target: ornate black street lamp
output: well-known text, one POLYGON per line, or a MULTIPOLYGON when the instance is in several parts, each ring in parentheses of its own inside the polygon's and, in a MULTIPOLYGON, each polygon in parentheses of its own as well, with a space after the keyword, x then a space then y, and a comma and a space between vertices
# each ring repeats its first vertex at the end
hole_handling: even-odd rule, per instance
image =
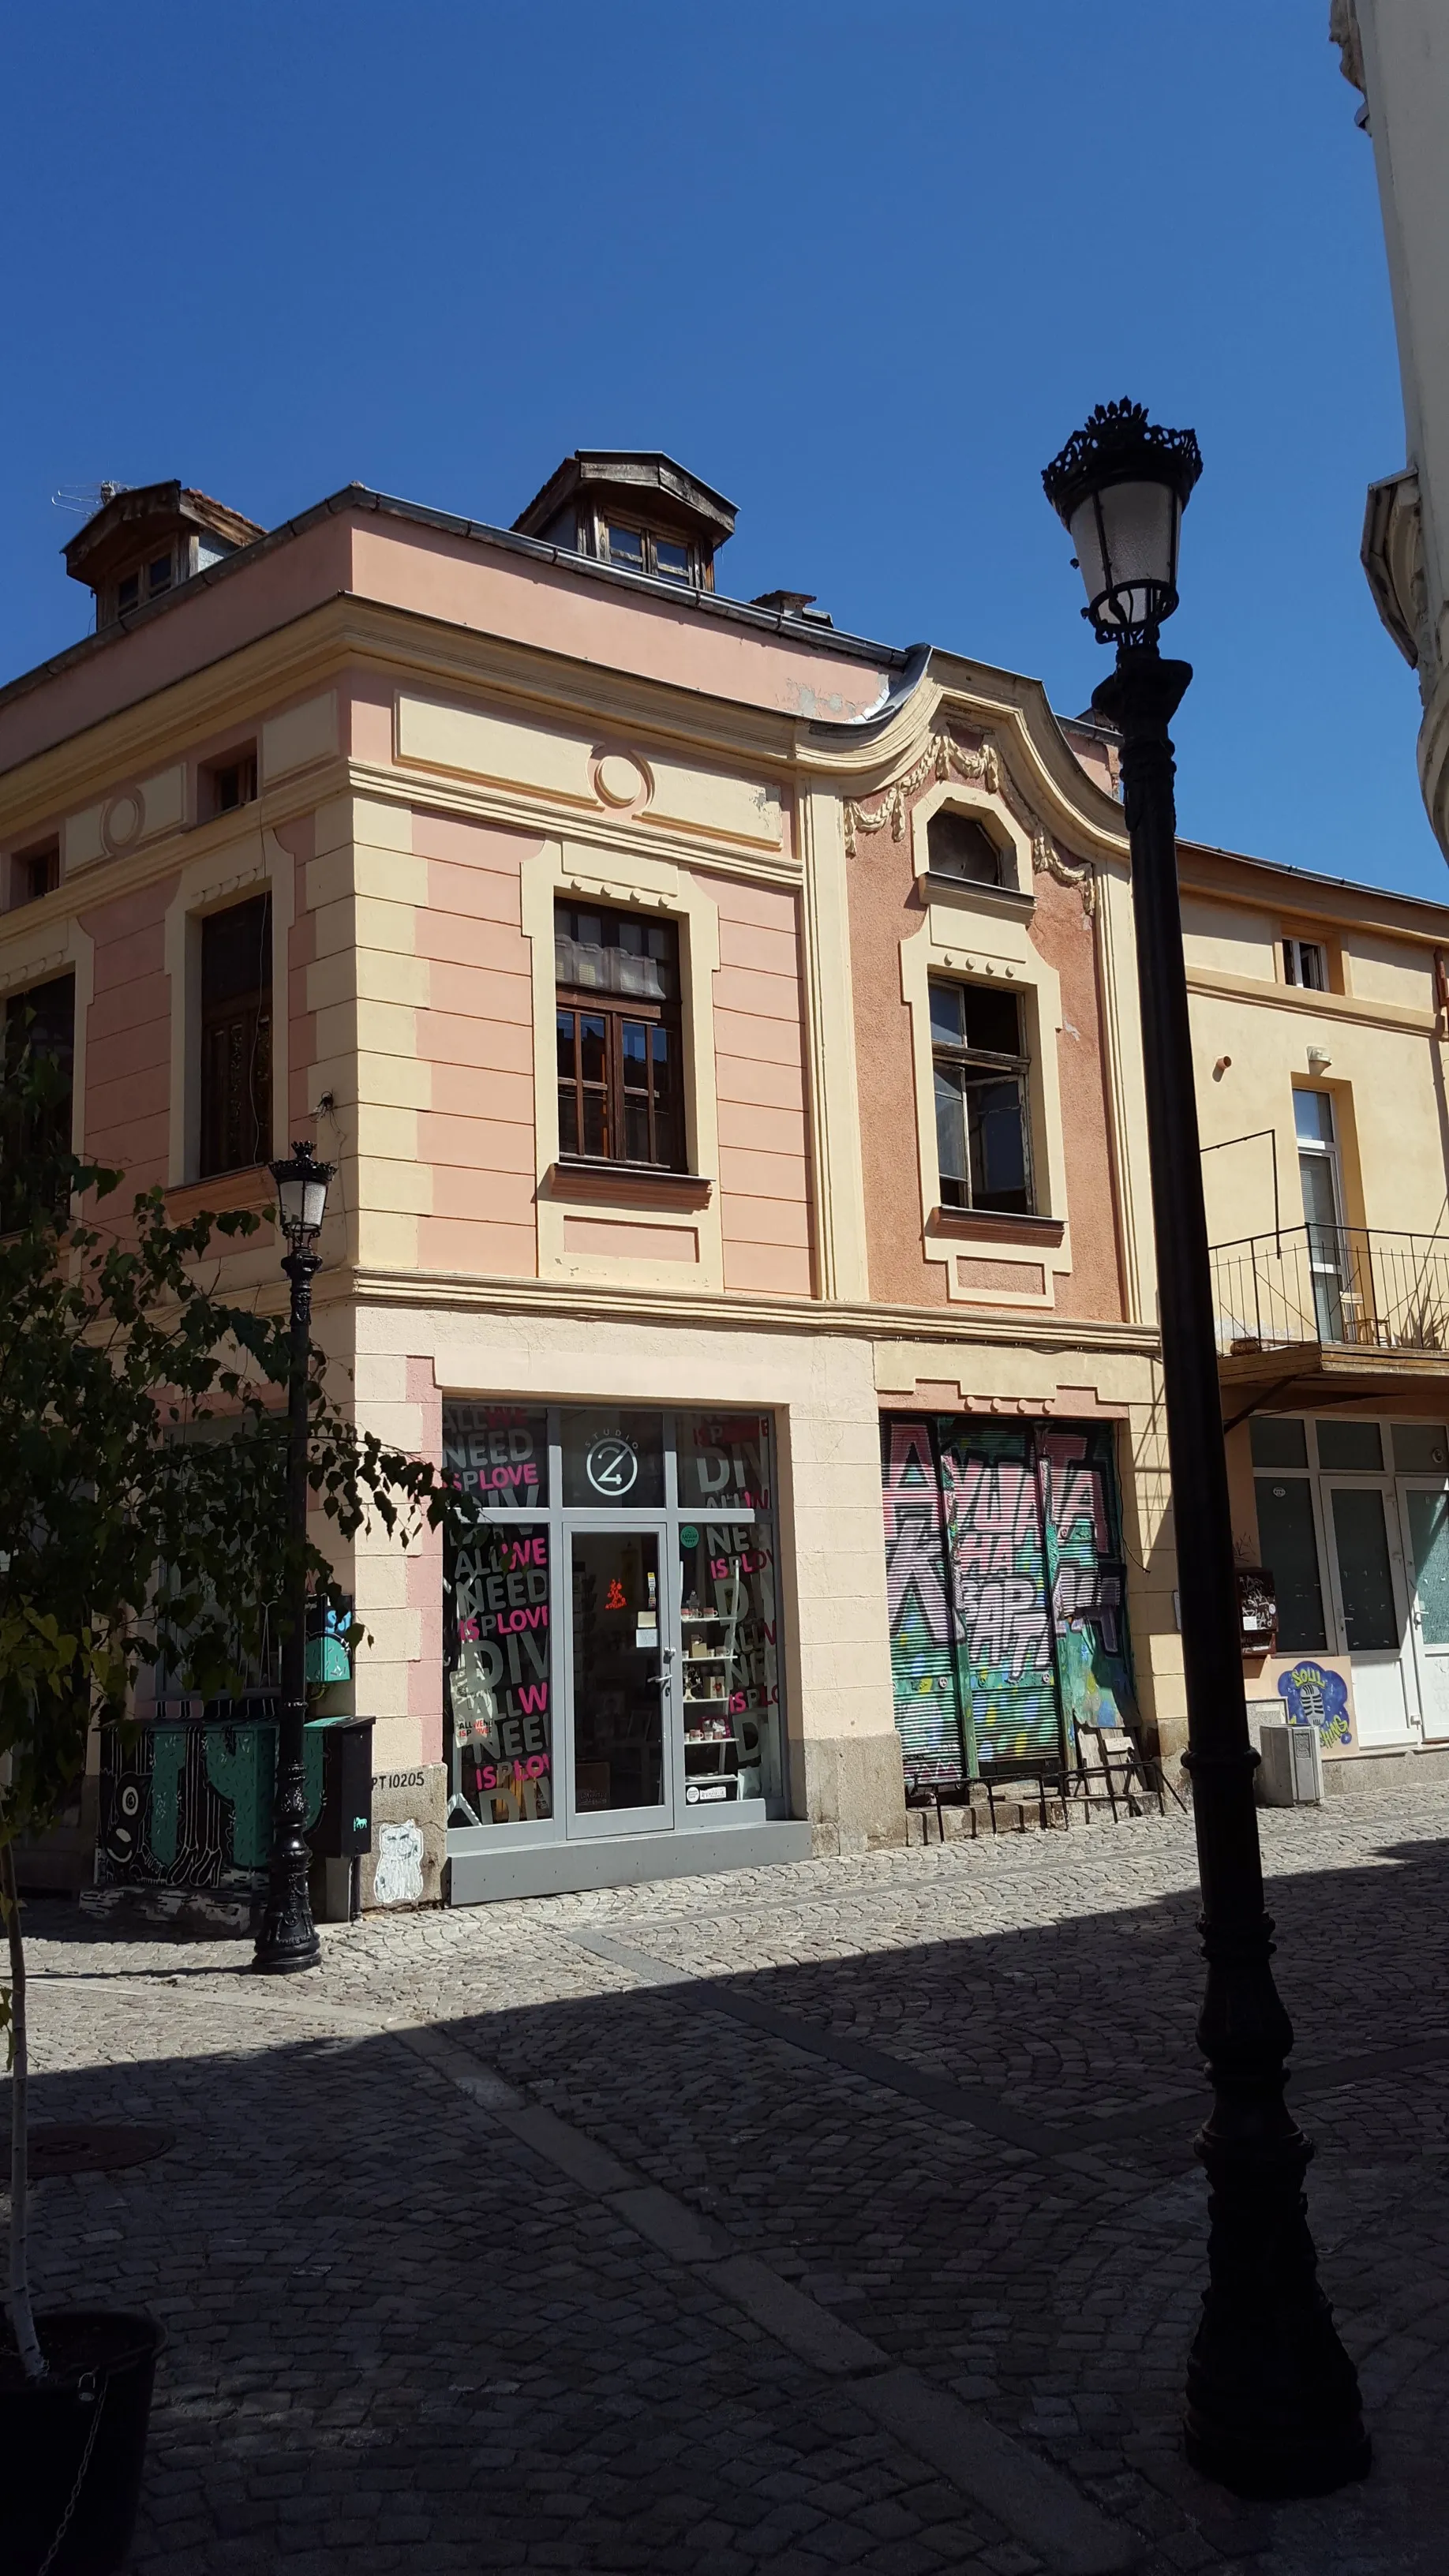
POLYGON ((1092 705, 1119 733, 1132 876, 1167 1426, 1173 1495, 1206 1987, 1197 2029, 1215 2098, 1196 2147, 1209 2179, 1208 2289, 1187 2366, 1186 2447, 1194 2466, 1239 2493, 1274 2498, 1327 2492, 1366 2473, 1370 2458, 1356 2377, 1319 2284, 1303 2186, 1311 2151, 1283 2101, 1292 2029, 1271 1975, 1273 1924, 1265 1909, 1245 1700, 1177 881, 1173 751, 1167 727, 1192 677, 1190 665, 1160 658, 1157 629, 1175 607, 1180 514, 1202 469, 1195 434, 1152 426, 1142 407, 1125 402, 1098 408, 1042 476, 1048 497, 1071 533, 1097 640, 1117 644, 1116 672, 1095 690, 1092 705))
POLYGON ((311 1281, 320 1264, 316 1248, 334 1167, 316 1162, 307 1143, 294 1143, 292 1159, 270 1165, 277 1189, 280 1218, 289 1249, 281 1266, 291 1285, 288 1433, 288 1533, 291 1557, 290 1625, 282 1646, 281 1699, 272 1850, 267 1900, 253 1965, 265 1973, 289 1973, 317 1965, 321 1945, 310 1913, 304 1769, 307 1595, 304 1550, 306 1540, 311 1281))

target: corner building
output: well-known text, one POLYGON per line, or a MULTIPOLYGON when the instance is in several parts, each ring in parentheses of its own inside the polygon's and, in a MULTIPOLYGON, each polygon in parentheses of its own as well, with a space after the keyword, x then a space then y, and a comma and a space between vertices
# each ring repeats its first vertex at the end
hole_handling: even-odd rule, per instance
MULTIPOLYGON (((0 692, 0 981, 7 1011, 33 1007, 72 1055, 74 1142, 183 1211, 270 1203, 266 1159, 303 1134, 336 1166, 315 1309, 334 1384, 378 1434, 447 1461, 479 1503, 476 1541, 453 1562, 367 1536, 341 1573, 373 1638, 350 1688, 374 1720, 382 1812, 423 1826, 426 1888, 465 1902, 896 1843, 907 1829, 902 1780, 1055 1745, 1072 1718, 1123 1706, 1169 1760, 1184 1740, 1155 1336, 1127 849, 1107 740, 1054 718, 1038 684, 935 650, 905 654, 840 633, 799 593, 736 604, 714 587, 732 507, 662 456, 580 453, 506 531, 348 488, 270 534, 176 483, 111 496, 69 551, 98 605, 96 633, 0 692)), ((280 1305, 279 1247, 266 1229, 221 1261, 227 1291, 280 1305)))

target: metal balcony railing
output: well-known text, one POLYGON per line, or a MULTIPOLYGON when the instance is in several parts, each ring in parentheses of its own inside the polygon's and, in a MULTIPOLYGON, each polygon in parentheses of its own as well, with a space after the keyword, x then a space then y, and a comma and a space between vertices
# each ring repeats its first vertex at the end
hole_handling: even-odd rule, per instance
POLYGON ((1422 1235, 1308 1223, 1214 1247, 1211 1253, 1218 1348, 1223 1357, 1304 1345, 1449 1354, 1449 1235, 1422 1235))

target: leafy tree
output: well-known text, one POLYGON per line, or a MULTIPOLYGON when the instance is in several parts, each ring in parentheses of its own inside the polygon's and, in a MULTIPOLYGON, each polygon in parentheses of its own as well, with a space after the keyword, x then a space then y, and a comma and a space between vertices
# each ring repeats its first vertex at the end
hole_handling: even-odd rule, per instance
MULTIPOLYGON (((101 1221, 123 1177, 70 1154, 66 1072, 31 1032, 8 1030, 0 1072, 0 1324, 0 1904, 8 1926, 11 1984, 0 2005, 9 2032, 13 2093, 11 2316, 27 2372, 44 2370, 29 2305, 26 2234, 24 1961, 14 1862, 15 1840, 48 1832, 75 1797, 93 1724, 126 1721, 138 1675, 160 1664, 171 1688, 211 1695, 239 1690, 286 1631, 297 1561, 285 1509, 287 1321, 218 1297, 208 1257, 215 1239, 250 1235, 261 1221, 249 1212, 170 1221, 159 1188, 135 1196, 126 1226, 101 1221)), ((405 1544, 424 1522, 454 1531, 462 1504, 431 1465, 389 1449, 337 1411, 314 1348, 309 1389, 311 1497, 344 1540, 374 1518, 405 1544)), ((313 1599, 344 1605, 328 1562, 309 1538, 304 1562, 313 1599)))

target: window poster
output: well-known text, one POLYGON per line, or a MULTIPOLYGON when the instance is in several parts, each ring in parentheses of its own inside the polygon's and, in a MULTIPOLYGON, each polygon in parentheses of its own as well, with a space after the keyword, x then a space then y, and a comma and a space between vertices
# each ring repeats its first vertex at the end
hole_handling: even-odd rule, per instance
POLYGON ((769 1520, 712 1522, 704 1516, 681 1522, 681 1678, 687 1805, 758 1798, 781 1801, 785 1790, 781 1734, 780 1638, 773 1524, 769 1520))
POLYGON ((715 1412, 681 1415, 678 1433, 678 1473, 680 1508, 732 1512, 770 1512, 772 1508, 770 1441, 771 1423, 768 1414, 715 1412))
POLYGON ((549 1531, 544 1524, 512 1530, 483 1523, 473 1543, 455 1550, 450 1570, 447 1673, 452 1785, 450 1812, 455 1821, 503 1825, 549 1818, 554 1813, 551 1638, 552 1574, 549 1531))
POLYGON ((492 1512, 536 1510, 547 1506, 548 1451, 547 1414, 515 1405, 449 1401, 443 1405, 443 1468, 484 1510, 492 1512))
POLYGON ((658 1412, 565 1410, 560 1419, 563 1495, 565 1505, 589 1510, 658 1508, 664 1501, 664 1419, 658 1412))

